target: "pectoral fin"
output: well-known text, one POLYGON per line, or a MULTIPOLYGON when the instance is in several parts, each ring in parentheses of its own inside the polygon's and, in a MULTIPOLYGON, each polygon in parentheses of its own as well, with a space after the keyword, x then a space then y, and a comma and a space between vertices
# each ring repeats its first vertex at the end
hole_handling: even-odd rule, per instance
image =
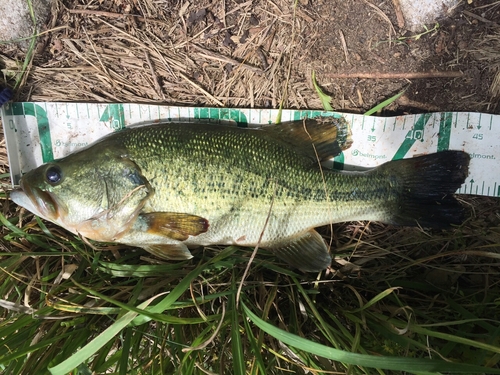
POLYGON ((164 212, 155 212, 153 213, 141 214, 139 218, 146 227, 146 231, 149 233, 164 236, 175 240, 184 241, 190 236, 196 236, 207 231, 209 226, 208 220, 199 216, 184 213, 164 212))
POLYGON ((313 229, 285 243, 268 248, 277 256, 287 262, 291 265, 305 272, 318 272, 323 270, 330 266, 332 259, 330 255, 326 244, 322 237, 313 229))
POLYGON ((175 244, 152 245, 144 247, 144 249, 159 258, 167 260, 184 260, 191 259, 192 255, 186 245, 182 243, 177 243, 175 244))

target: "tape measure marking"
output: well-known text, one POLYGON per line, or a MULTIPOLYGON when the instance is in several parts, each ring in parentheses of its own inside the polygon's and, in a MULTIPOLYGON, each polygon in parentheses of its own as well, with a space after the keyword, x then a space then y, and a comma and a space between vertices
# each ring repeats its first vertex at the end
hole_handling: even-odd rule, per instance
MULTIPOLYGON (((463 193, 475 193, 500 197, 500 173, 497 159, 500 158, 500 116, 474 113, 440 113, 382 118, 322 111, 282 110, 282 121, 299 120, 305 117, 326 116, 343 116, 351 125, 355 144, 350 149, 334 158, 333 163, 337 169, 364 169, 374 167, 394 158, 410 157, 419 154, 453 149, 464 150, 471 154, 470 176, 458 192, 463 193)), ((21 174, 44 162, 61 157, 80 148, 113 131, 133 124, 162 119, 187 119, 204 118, 216 123, 221 119, 234 121, 241 125, 261 123, 268 124, 275 122, 279 110, 199 108, 177 107, 137 104, 41 103, 8 103, 1 109, 13 181, 17 182, 21 174)))

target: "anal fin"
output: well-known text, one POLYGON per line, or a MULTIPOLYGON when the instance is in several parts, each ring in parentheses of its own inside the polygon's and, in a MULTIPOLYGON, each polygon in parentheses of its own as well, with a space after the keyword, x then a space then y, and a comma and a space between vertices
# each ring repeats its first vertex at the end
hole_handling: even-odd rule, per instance
POLYGON ((328 268, 331 264, 332 259, 330 255, 326 244, 322 237, 313 229, 299 236, 281 244, 277 244, 269 248, 276 256, 287 262, 292 266, 297 268, 305 272, 318 272, 328 268))

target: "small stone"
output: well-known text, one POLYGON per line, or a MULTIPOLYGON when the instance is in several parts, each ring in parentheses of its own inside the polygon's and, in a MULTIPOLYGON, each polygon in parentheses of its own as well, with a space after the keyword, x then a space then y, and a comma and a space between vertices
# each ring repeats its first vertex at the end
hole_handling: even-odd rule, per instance
MULTIPOLYGON (((33 33, 33 21, 26 1, 14 0, 0 0, 0 40, 16 42, 17 39, 30 37, 33 33)), ((34 11, 38 27, 44 24, 50 12, 52 0, 32 0, 32 4, 34 11)), ((29 40, 25 40, 18 42, 21 47, 25 49, 29 46, 29 40)))
POLYGON ((460 0, 400 0, 400 4, 407 28, 414 32, 420 32, 425 30, 424 26, 428 25, 432 27, 435 22, 444 17, 449 17, 460 3, 460 0))

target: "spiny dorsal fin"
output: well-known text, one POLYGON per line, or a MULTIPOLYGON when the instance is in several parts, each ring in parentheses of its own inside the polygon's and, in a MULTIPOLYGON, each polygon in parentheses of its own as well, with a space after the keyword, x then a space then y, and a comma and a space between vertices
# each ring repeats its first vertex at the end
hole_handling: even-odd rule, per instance
POLYGON ((292 122, 288 122, 260 128, 274 138, 281 141, 301 153, 314 160, 324 161, 330 159, 349 147, 352 143, 350 127, 346 120, 342 117, 337 118, 333 117, 321 117, 313 119, 306 119, 292 122))
POLYGON ((294 267, 295 267, 305 272, 318 272, 323 270, 330 266, 332 259, 330 255, 326 244, 322 237, 313 229, 312 229, 305 233, 284 243, 275 245, 269 248, 276 256, 284 260, 294 267))

